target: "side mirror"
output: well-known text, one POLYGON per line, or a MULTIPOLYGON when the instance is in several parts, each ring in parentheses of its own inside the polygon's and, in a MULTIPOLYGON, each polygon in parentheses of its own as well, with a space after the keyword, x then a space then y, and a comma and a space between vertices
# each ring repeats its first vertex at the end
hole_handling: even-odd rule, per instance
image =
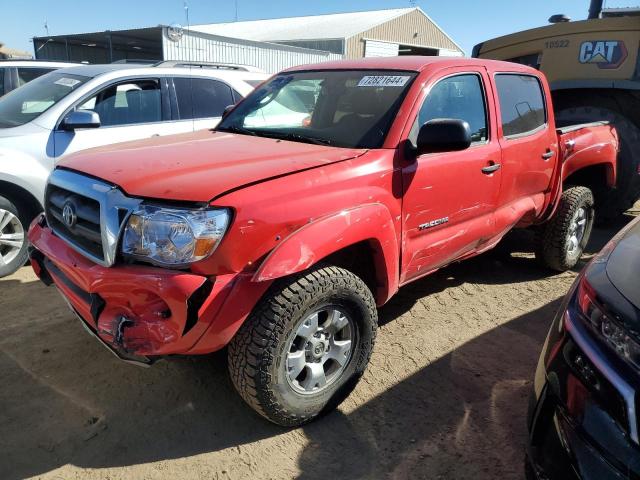
POLYGON ((71 112, 64 118, 60 124, 60 129, 68 131, 72 131, 76 129, 93 128, 97 128, 101 126, 99 114, 95 112, 87 110, 78 110, 71 112))
POLYGON ((230 112, 234 109, 236 105, 234 104, 230 105, 228 105, 224 110, 222 114, 222 119, 226 118, 230 112))
POLYGON ((417 140, 417 154, 420 155, 430 153, 434 153, 454 151, 458 151, 466 149, 471 145, 471 134, 469 124, 465 121, 458 119, 434 119, 426 123, 420 128, 417 140))

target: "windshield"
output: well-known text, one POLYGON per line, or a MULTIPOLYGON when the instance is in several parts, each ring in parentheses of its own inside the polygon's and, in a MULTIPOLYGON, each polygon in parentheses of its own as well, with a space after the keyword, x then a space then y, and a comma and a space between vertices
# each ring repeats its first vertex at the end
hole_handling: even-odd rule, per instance
POLYGON ((13 91, 0 99, 0 128, 7 128, 19 126, 29 122, 36 118, 81 85, 90 79, 90 77, 53 72, 40 77, 13 91))
POLYGON ((287 140, 352 148, 380 148, 411 83, 416 76, 416 72, 394 71, 375 71, 369 70, 353 71, 326 70, 322 71, 281 73, 252 93, 223 119, 217 130, 244 134, 278 138, 287 140))

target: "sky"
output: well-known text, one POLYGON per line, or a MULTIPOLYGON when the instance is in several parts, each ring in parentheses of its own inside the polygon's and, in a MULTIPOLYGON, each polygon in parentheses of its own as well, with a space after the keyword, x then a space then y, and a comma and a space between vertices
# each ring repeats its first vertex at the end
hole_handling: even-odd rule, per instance
MULTIPOLYGON (((425 0, 421 1, 397 0, 315 0, 237 0, 238 20, 249 20, 293 16, 419 6, 470 55, 472 47, 481 41, 501 35, 546 24, 552 14, 563 13, 575 20, 586 18, 590 0, 425 0)), ((46 36, 44 25, 46 20, 51 35, 146 27, 174 23, 186 25, 183 0, 0 0, 0 44, 33 53, 32 36, 46 36)), ((236 2, 232 0, 187 0, 190 24, 212 23, 234 21, 236 14, 236 2)), ((605 7, 622 7, 640 5, 640 0, 605 0, 605 7)))

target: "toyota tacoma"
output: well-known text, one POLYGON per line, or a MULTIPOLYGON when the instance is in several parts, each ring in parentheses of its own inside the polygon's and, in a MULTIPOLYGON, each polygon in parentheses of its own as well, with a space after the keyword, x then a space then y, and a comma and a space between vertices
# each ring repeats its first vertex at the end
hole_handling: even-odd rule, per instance
POLYGON ((513 228, 535 228, 538 260, 559 272, 575 266, 588 240, 594 219, 593 189, 615 186, 618 139, 614 128, 605 122, 556 129, 548 84, 541 73, 529 67, 496 61, 458 58, 400 57, 341 61, 289 69, 275 76, 226 113, 215 129, 97 148, 66 157, 49 177, 43 214, 34 221, 29 232, 31 264, 43 282, 56 285, 88 331, 119 357, 129 362, 149 364, 164 356, 205 354, 227 347, 231 380, 244 400, 265 418, 284 426, 301 425, 338 405, 354 388, 369 362, 377 329, 377 310, 404 285, 451 263, 477 255, 495 246, 513 228))

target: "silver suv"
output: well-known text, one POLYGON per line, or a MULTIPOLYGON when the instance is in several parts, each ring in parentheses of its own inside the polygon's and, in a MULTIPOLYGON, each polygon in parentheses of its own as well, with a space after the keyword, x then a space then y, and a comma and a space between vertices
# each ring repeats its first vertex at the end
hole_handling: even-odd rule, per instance
POLYGON ((178 64, 174 62, 165 62, 152 66, 130 64, 85 65, 62 69, 47 74, 0 98, 0 277, 12 273, 25 263, 27 255, 25 233, 31 220, 41 211, 47 177, 61 157, 67 154, 93 147, 157 136, 190 132, 216 126, 226 107, 236 103, 270 76, 249 67, 219 64, 178 64))

